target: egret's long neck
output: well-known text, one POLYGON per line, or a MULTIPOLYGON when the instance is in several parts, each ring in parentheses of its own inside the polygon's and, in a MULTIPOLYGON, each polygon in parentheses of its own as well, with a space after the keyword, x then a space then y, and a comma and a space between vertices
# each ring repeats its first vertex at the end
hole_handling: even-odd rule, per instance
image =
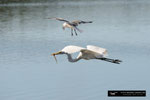
POLYGON ((68 57, 68 61, 71 62, 76 62, 81 59, 80 57, 73 59, 71 55, 71 54, 66 53, 67 57, 68 57))

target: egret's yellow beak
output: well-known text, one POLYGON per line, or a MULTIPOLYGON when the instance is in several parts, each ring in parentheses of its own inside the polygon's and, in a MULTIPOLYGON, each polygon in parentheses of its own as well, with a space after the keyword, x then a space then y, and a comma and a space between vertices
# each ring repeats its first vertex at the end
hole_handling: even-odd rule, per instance
POLYGON ((55 55, 61 54, 63 52, 60 51, 58 52, 50 54, 55 57, 54 58, 57 64, 57 60, 55 55))
POLYGON ((59 52, 53 53, 50 55, 54 56, 62 53, 60 50, 59 52))

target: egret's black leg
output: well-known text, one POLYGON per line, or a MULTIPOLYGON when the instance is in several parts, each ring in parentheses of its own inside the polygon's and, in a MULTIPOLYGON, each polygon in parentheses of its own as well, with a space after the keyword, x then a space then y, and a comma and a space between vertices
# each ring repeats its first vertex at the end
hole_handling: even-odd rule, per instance
POLYGON ((120 64, 120 62, 123 62, 121 60, 117 59, 104 58, 96 58, 102 60, 113 63, 120 64))
POLYGON ((73 29, 71 29, 71 36, 73 36, 73 29))
POLYGON ((77 37, 77 35, 78 35, 76 31, 76 29, 74 29, 74 31, 77 37))

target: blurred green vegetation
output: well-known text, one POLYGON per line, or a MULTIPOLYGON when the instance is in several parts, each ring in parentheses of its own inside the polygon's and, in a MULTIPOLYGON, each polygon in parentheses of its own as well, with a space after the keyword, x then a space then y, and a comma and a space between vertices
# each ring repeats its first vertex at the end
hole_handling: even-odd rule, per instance
MULTIPOLYGON (((94 0, 0 0, 0 4, 4 4, 13 3, 42 3, 45 2, 43 3, 48 2, 54 2, 67 1, 96 1, 94 0)), ((102 1, 110 1, 108 0, 99 0, 102 1)))
POLYGON ((48 2, 59 1, 61 0, 0 0, 0 4, 14 3, 25 3, 38 2, 48 2))

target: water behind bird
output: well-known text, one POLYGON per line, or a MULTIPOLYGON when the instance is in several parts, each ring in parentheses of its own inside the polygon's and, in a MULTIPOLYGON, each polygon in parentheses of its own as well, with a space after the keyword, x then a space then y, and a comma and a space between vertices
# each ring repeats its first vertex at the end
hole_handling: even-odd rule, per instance
MULTIPOLYGON (((25 100, 76 100, 94 100, 107 99, 107 90, 114 89, 150 89, 149 85, 150 81, 146 79, 149 74, 150 44, 149 34, 150 30, 150 2, 146 0, 126 1, 122 0, 122 1, 115 0, 109 1, 102 0, 86 1, 82 0, 74 1, 65 1, 56 1, 44 3, 26 3, 0 4, 0 45, 0 99, 3 100, 9 99, 14 100, 18 99, 25 100), (55 61, 51 55, 51 53, 57 52, 67 45, 75 45, 83 47, 87 45, 96 45, 107 49, 110 58, 121 59, 123 62, 119 65, 114 64, 98 60, 81 60, 76 63, 71 63, 67 61, 67 57, 65 55, 57 56, 58 64, 55 63, 55 61), (94 23, 78 26, 83 32, 78 34, 78 36, 71 36, 70 29, 62 30, 62 22, 49 20, 48 17, 61 17, 70 20, 92 20, 94 23)), ((73 57, 77 57, 76 53, 73 57)), ((123 98, 128 100, 131 98, 123 98)), ((139 99, 145 99, 144 97, 139 99)))

